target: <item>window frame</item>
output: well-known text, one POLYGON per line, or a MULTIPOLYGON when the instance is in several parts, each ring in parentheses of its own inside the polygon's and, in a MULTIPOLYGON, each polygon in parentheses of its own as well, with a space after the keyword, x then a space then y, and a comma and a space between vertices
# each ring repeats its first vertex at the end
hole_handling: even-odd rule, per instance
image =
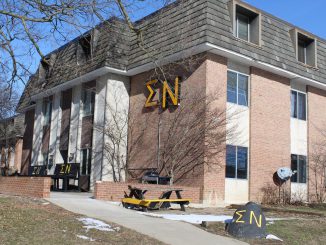
POLYGON ((96 94, 94 90, 90 88, 83 88, 81 92, 81 113, 82 117, 93 116, 95 111, 95 103, 96 97, 95 99, 96 94), (85 111, 86 105, 85 100, 87 96, 88 94, 90 97, 90 104, 91 108, 90 112, 86 113, 85 114, 86 110, 85 111), (93 98, 94 95, 94 100, 93 98))
POLYGON ((291 114, 291 118, 303 121, 307 121, 308 119, 308 115, 307 108, 308 104, 307 97, 307 93, 296 89, 292 89, 291 87, 290 94, 290 98, 291 108, 292 110, 292 90, 294 93, 295 91, 297 95, 296 98, 297 98, 296 101, 296 115, 297 113, 296 117, 293 117, 292 115, 292 111, 290 112, 291 114), (299 116, 299 103, 300 105, 299 100, 299 93, 304 95, 305 97, 305 119, 300 119, 299 116))
POLYGON ((92 169, 92 152, 93 154, 92 148, 84 148, 80 150, 80 175, 82 176, 86 176, 91 175, 92 169), (83 153, 85 150, 86 152, 86 158, 87 156, 85 169, 86 173, 84 175, 83 170, 83 160, 84 162, 83 153))
POLYGON ((235 177, 228 177, 226 176, 227 170, 227 153, 226 151, 225 162, 225 179, 240 180, 249 180, 249 147, 243 146, 239 146, 228 144, 227 143, 226 147, 230 146, 231 147, 235 147, 235 177), (247 149, 246 150, 247 155, 246 168, 246 178, 238 178, 238 149, 239 147, 247 149))
MULTIPOLYGON (((250 88, 250 75, 234 70, 230 69, 227 69, 227 73, 230 72, 236 73, 237 74, 236 89, 236 99, 237 99, 236 103, 228 101, 228 95, 227 98, 227 103, 231 103, 239 106, 248 107, 249 109, 250 101, 250 94, 249 96, 250 88), (247 77, 247 105, 245 105, 239 104, 239 75, 242 75, 247 77)), ((228 86, 228 73, 227 75, 227 88, 228 86)), ((227 92, 228 94, 228 89, 227 92)))
POLYGON ((240 39, 247 42, 251 43, 250 32, 250 18, 247 16, 243 14, 236 12, 236 34, 235 36, 240 39), (239 19, 238 17, 239 15, 245 17, 246 17, 248 22, 247 23, 248 30, 247 32, 248 38, 247 40, 240 37, 239 36, 239 19))
POLYGON ((52 118, 53 102, 51 99, 45 99, 47 100, 43 100, 42 106, 43 122, 43 127, 45 126, 49 126, 51 123, 52 118), (47 113, 48 111, 49 115, 47 117, 47 113), (48 108, 49 105, 49 111, 47 110, 48 108))
POLYGON ((296 156, 296 164, 297 168, 296 171, 297 171, 295 175, 291 177, 290 182, 291 180, 291 185, 292 183, 297 184, 307 184, 308 180, 308 175, 307 177, 308 169, 308 157, 304 155, 296 154, 291 154, 291 169, 293 172, 292 165, 292 157, 295 156, 296 156), (300 172, 301 174, 300 168, 301 170, 300 161, 300 157, 304 157, 305 159, 305 182, 300 182, 300 172), (296 177, 296 181, 293 180, 293 177, 296 177))

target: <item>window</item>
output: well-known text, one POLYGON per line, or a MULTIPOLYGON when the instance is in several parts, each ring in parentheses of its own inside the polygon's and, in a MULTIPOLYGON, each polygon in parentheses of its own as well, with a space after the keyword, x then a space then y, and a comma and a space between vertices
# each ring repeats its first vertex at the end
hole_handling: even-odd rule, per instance
POLYGON ((229 178, 243 179, 247 179, 247 175, 248 157, 248 148, 246 147, 227 145, 226 150, 226 177, 229 178))
POLYGON ((296 175, 295 173, 291 178, 291 182, 296 183, 306 183, 306 156, 296 155, 292 154, 291 157, 291 167, 292 171, 296 171, 296 175))
POLYGON ((297 57, 298 61, 311 66, 316 66, 316 42, 314 38, 311 38, 303 34, 299 33, 297 35, 297 57))
POLYGON ((42 153, 43 160, 42 165, 48 166, 46 165, 48 165, 48 161, 49 157, 48 159, 49 154, 47 153, 42 153))
POLYGON ((297 91, 291 90, 291 116, 292 118, 296 118, 302 120, 306 120, 306 94, 302 93, 297 91))
POLYGON ((82 94, 82 115, 83 117, 93 115, 94 111, 95 95, 94 90, 93 92, 91 88, 84 88, 82 94))
POLYGON ((51 125, 50 124, 51 120, 52 108, 52 101, 49 99, 45 99, 43 102, 43 110, 44 122, 43 126, 51 125))
POLYGON ((234 29, 236 37, 245 41, 260 45, 260 14, 243 6, 236 4, 235 7, 235 17, 234 21, 235 25, 235 29, 234 29))
POLYGON ((81 38, 79 41, 77 49, 77 63, 79 64, 83 64, 91 59, 92 51, 91 42, 92 40, 91 35, 87 35, 87 36, 81 38))
POLYGON ((90 175, 91 171, 91 157, 92 153, 91 149, 87 148, 89 149, 82 149, 81 152, 81 167, 80 171, 81 175, 90 175))
POLYGON ((248 106, 248 76, 238 73, 232 71, 228 71, 227 86, 227 101, 231 103, 234 103, 240 105, 248 106))
POLYGON ((246 41, 249 41, 249 36, 250 24, 249 17, 241 14, 239 13, 237 13, 236 22, 237 20, 236 24, 237 28, 236 29, 236 37, 237 37, 246 41))

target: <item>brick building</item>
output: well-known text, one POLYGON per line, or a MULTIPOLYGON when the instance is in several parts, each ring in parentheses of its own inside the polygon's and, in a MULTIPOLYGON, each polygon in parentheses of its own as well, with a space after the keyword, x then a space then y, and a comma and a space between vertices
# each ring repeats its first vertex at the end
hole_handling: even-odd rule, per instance
POLYGON ((145 50, 138 45, 139 38, 122 21, 113 18, 49 54, 46 62, 41 62, 37 72, 30 79, 20 100, 18 111, 25 114, 25 130, 22 151, 22 173, 26 174, 29 165, 47 165, 51 172, 56 163, 71 162, 80 162, 82 175, 89 175, 92 184, 98 180, 112 180, 115 173, 105 151, 112 142, 105 132, 105 125, 112 122, 114 108, 122 122, 132 118, 135 134, 131 134, 130 128, 122 128, 122 140, 120 144, 121 161, 128 161, 128 181, 138 175, 134 172, 150 168, 156 168, 162 164, 162 143, 169 133, 164 130, 180 107, 186 107, 183 97, 185 91, 201 91, 204 95, 215 94, 219 97, 208 105, 204 105, 203 110, 217 109, 225 112, 226 122, 225 133, 236 126, 235 134, 219 144, 224 145, 224 151, 212 157, 206 146, 210 136, 204 133, 196 142, 202 142, 201 153, 196 158, 198 165, 177 181, 181 184, 200 187, 203 202, 212 205, 224 203, 241 203, 251 200, 262 201, 262 188, 273 183, 272 175, 280 167, 290 167, 298 173, 291 179, 291 193, 307 199, 313 195, 313 175, 309 170, 310 154, 314 149, 314 145, 324 140, 319 132, 326 124, 326 115, 321 109, 326 102, 326 41, 310 33, 240 1, 232 0, 182 0, 174 3, 134 23, 143 33, 145 50), (173 81, 176 77, 180 78, 181 89, 177 103, 173 100, 178 97, 173 84, 164 90, 148 83, 157 79, 173 81), (170 105, 166 110, 161 109, 165 94, 170 105), (145 107, 146 102, 153 106, 145 107), (139 134, 143 139, 137 141, 139 134))
POLYGON ((14 173, 16 171, 19 173, 21 169, 21 157, 22 153, 23 135, 23 129, 24 115, 18 115, 13 117, 1 120, 0 121, 0 158, 1 168, 10 169, 10 173, 14 173))

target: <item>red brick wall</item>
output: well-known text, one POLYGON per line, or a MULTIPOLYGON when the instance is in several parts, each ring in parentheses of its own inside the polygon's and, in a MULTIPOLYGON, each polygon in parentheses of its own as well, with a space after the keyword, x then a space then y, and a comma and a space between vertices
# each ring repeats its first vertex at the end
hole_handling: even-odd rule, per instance
POLYGON ((250 152, 249 156, 250 160, 249 167, 249 199, 255 201, 261 201, 262 195, 261 189, 268 184, 273 184, 272 175, 280 167, 290 167, 291 142, 290 135, 290 81, 287 79, 256 68, 251 69, 250 124, 250 152))
MULTIPOLYGON (((213 103, 208 105, 212 108, 207 108, 207 110, 216 110, 219 116, 224 117, 227 115, 222 112, 226 112, 226 103, 227 71, 227 59, 216 55, 208 55, 206 62, 205 77, 206 75, 206 93, 208 99, 214 99, 213 103)), ((218 154, 209 154, 209 149, 206 149, 207 155, 210 157, 206 157, 205 161, 207 164, 205 165, 204 182, 204 192, 203 192, 205 203, 213 206, 224 203, 225 193, 225 143, 223 143, 217 147, 219 147, 218 154)), ((221 120, 222 127, 215 129, 219 131, 214 135, 223 135, 223 132, 219 132, 224 129, 224 121, 221 120)), ((206 135, 205 137, 208 142, 210 135, 206 135)))
POLYGON ((308 164, 308 174, 309 178, 308 185, 308 194, 310 201, 314 201, 316 196, 316 186, 319 191, 324 184, 323 178, 320 178, 319 171, 314 171, 315 163, 313 160, 313 155, 317 156, 324 153, 326 151, 323 149, 325 146, 325 135, 323 134, 326 130, 326 115, 323 111, 326 106, 326 92, 319 89, 308 86, 307 92, 308 96, 308 157, 309 155, 308 164), (317 173, 317 178, 316 180, 315 173, 317 173))
MULTIPOLYGON (((159 198, 162 192, 162 189, 182 189, 183 191, 181 192, 182 198, 190 198, 192 203, 201 203, 201 193, 199 187, 192 187, 178 186, 174 185, 172 186, 160 185, 138 184, 134 184, 123 182, 118 182, 100 181, 95 183, 94 196, 96 199, 110 201, 121 201, 122 198, 124 198, 124 191, 129 194, 128 185, 132 185, 133 187, 137 187, 143 189, 149 189, 145 196, 147 198, 159 198)), ((176 196, 172 196, 173 199, 176 196)))
POLYGON ((14 195, 31 197, 40 198, 46 198, 50 196, 50 194, 51 178, 35 177, 0 177, 0 194, 14 195))

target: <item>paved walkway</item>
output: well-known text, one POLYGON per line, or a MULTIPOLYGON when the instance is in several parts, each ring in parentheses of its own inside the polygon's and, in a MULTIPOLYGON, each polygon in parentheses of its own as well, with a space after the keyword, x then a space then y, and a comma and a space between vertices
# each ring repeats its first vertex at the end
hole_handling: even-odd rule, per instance
POLYGON ((190 224, 182 222, 150 217, 140 214, 133 210, 129 210, 113 204, 103 201, 92 199, 90 194, 80 193, 52 193, 50 198, 46 199, 55 204, 72 212, 114 223, 134 230, 138 232, 149 236, 168 244, 175 245, 216 245, 221 244, 225 245, 240 244, 246 244, 239 241, 225 237, 215 235, 204 231, 190 224))

